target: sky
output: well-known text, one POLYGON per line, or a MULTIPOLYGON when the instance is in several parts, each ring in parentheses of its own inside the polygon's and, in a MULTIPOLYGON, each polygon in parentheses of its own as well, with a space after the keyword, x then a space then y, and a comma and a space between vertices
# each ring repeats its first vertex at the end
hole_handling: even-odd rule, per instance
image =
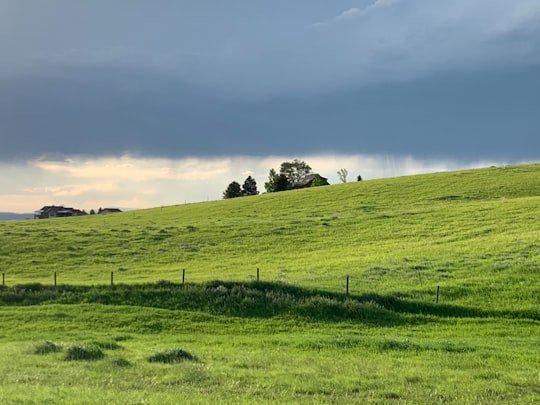
POLYGON ((365 179, 540 161, 540 2, 536 0, 315 0, 275 1, 231 0, 226 2, 203 0, 99 0, 76 2, 69 0, 0 0, 0 211, 31 212, 45 205, 66 205, 88 210, 102 207, 145 208, 219 199, 231 180, 241 183, 251 174, 262 192, 270 170, 286 160, 301 159, 334 184, 338 182, 337 170, 348 169, 350 182, 360 175, 365 179))

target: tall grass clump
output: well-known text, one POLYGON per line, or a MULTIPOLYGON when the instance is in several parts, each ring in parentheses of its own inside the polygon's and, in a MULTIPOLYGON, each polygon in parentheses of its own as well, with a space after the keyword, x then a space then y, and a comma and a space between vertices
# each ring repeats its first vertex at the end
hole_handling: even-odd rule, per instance
POLYGON ((54 353, 62 351, 63 349, 62 345, 47 340, 36 345, 36 346, 33 353, 43 355, 45 354, 54 353))
POLYGON ((131 367, 132 365, 132 363, 128 360, 122 357, 118 357, 111 360, 111 364, 116 367, 121 368, 131 367))
POLYGON ((65 360, 70 361, 93 361, 103 359, 104 355, 103 351, 98 347, 94 346, 90 346, 79 344, 73 344, 67 348, 65 360))
POLYGON ((197 361, 196 356, 180 348, 174 348, 163 351, 154 353, 148 357, 148 361, 154 363, 164 363, 168 364, 177 363, 185 361, 197 361))

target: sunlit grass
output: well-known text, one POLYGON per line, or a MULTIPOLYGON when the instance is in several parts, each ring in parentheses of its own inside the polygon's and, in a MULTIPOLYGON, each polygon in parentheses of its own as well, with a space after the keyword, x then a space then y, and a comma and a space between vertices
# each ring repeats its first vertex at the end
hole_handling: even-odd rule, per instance
POLYGON ((457 318, 427 319, 424 323, 381 328, 351 323, 308 322, 290 318, 249 319, 202 315, 194 313, 147 308, 76 305, 70 307, 51 305, 46 307, 0 308, 2 323, 11 330, 10 336, 3 336, 0 370, 5 382, 0 389, 0 399, 44 402, 61 393, 66 401, 94 403, 107 399, 112 403, 124 403, 136 398, 145 398, 148 403, 175 403, 175 398, 192 398, 194 402, 220 401, 225 403, 257 401, 299 403, 344 401, 361 402, 382 402, 392 399, 425 403, 528 403, 538 395, 537 374, 539 363, 536 348, 539 342, 537 323, 525 320, 457 318), (28 340, 30 336, 37 340, 52 336, 65 347, 76 344, 93 345, 100 340, 117 342, 115 349, 103 349, 104 359, 90 362, 66 362, 62 352, 36 356, 28 340), (149 363, 147 358, 157 352, 166 352, 174 347, 180 347, 197 357, 197 361, 172 364, 149 363), (93 389, 95 393, 81 401, 76 400, 93 389), (14 388, 29 385, 29 389, 16 392, 14 388))
POLYGON ((212 202, 136 211, 113 215, 34 221, 0 222, 0 270, 5 276, 6 287, 0 287, 0 376, 0 403, 130 403, 134 404, 225 403, 533 403, 539 399, 540 217, 540 165, 525 165, 361 182, 212 202), (97 348, 104 356, 90 361, 65 361, 68 349, 97 348), (178 353, 181 349, 197 360, 154 364, 147 359, 155 353, 178 353), (349 294, 344 290, 349 275, 349 294))

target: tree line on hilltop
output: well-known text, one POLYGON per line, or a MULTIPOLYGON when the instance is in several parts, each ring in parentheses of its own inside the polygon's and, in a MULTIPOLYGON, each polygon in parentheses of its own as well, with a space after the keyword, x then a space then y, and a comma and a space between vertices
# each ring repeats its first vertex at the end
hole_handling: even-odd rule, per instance
MULTIPOLYGON (((295 159, 291 162, 285 162, 281 163, 279 174, 275 169, 271 168, 269 172, 268 180, 264 186, 267 193, 275 192, 284 191, 297 188, 314 187, 318 186, 329 185, 328 180, 317 173, 314 173, 312 168, 303 160, 295 159)), ((249 175, 241 186, 236 180, 231 182, 223 193, 223 198, 227 199, 260 194, 258 193, 256 181, 249 175)), ((341 182, 346 183, 348 173, 346 169, 342 169, 337 172, 341 182)), ((361 176, 357 176, 357 180, 361 181, 361 176)))

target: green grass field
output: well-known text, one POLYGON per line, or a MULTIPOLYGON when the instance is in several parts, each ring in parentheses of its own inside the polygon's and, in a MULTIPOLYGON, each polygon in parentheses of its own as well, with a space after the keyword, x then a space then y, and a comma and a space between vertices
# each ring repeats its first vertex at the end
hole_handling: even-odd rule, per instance
POLYGON ((534 164, 366 181, 227 200, 135 211, 119 214, 50 220, 0 222, 0 268, 6 286, 0 287, 0 403, 14 404, 77 403, 159 404, 170 403, 500 403, 538 403, 540 394, 540 164, 534 164), (173 357, 186 351, 192 358, 173 357), (346 296, 346 276, 350 287, 346 296))

